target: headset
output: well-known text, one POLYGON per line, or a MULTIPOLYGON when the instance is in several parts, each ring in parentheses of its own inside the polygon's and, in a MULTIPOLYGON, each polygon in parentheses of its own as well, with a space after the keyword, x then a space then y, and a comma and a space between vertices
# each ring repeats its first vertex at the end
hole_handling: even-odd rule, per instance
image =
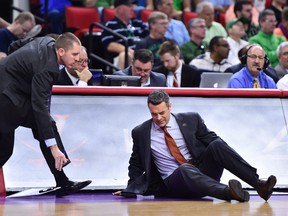
MULTIPOLYGON (((245 54, 240 57, 241 64, 245 64, 245 65, 247 64, 247 60, 248 52, 252 47, 257 46, 261 46, 257 44, 252 44, 249 46, 248 47, 245 53, 245 54)), ((264 59, 264 63, 263 68, 259 68, 259 69, 264 70, 270 65, 270 61, 267 55, 265 53, 264 59)))

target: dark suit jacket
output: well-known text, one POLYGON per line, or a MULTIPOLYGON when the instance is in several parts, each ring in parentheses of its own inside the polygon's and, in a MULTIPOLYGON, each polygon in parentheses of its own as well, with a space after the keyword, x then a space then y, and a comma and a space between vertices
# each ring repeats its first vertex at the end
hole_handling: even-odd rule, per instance
MULTIPOLYGON (((181 82, 180 86, 183 87, 199 87, 201 79, 201 72, 194 66, 190 65, 182 64, 181 78, 181 82)), ((159 66, 152 69, 157 72, 162 73, 166 76, 166 80, 169 71, 163 66, 159 66)))
MULTIPOLYGON (((127 188, 123 190, 124 193, 149 194, 162 195, 166 193, 166 189, 158 171, 157 170, 152 158, 151 147, 151 137, 150 130, 151 132, 152 119, 147 121, 136 127, 132 130, 133 146, 131 157, 130 156, 128 171, 129 179, 127 188)), ((198 113, 194 113, 180 113, 174 115, 184 138, 189 151, 191 154, 193 159, 192 164, 197 165, 201 160, 201 155, 209 144, 214 141, 220 139, 213 131, 209 131, 198 113)))
MULTIPOLYGON (((264 70, 263 71, 264 73, 273 79, 275 83, 277 83, 279 79, 277 73, 273 67, 269 66, 264 70)), ((246 64, 236 64, 238 65, 234 65, 230 67, 225 70, 225 73, 235 73, 241 70, 245 65, 246 64)))
MULTIPOLYGON (((65 70, 65 68, 62 68, 60 72, 60 74, 57 80, 54 84, 57 85, 73 85, 73 83, 70 78, 67 74, 65 70)), ((90 86, 94 85, 93 84, 92 80, 90 79, 87 84, 90 86)))
MULTIPOLYGON (((41 37, 33 39, 31 42, 25 44, 25 42, 19 41, 14 42, 13 47, 13 52, 0 61, 0 93, 6 95, 16 107, 20 108, 24 116, 30 111, 32 111, 34 115, 40 140, 48 139, 55 137, 53 130, 51 118, 49 111, 49 101, 53 83, 57 80, 59 73, 59 65, 57 62, 57 56, 55 50, 55 40, 50 37, 41 37), (21 47, 24 43, 25 45, 21 47)), ((12 119, 14 113, 10 113, 12 119)))
MULTIPOLYGON (((166 79, 164 75, 163 74, 151 71, 150 78, 150 83, 149 87, 166 87, 166 79)), ((113 75, 126 75, 131 76, 132 74, 132 66, 130 66, 122 70, 114 72, 113 75)))
POLYGON ((280 79, 287 74, 287 71, 284 67, 284 66, 279 63, 275 68, 275 70, 277 74, 279 79, 280 79))

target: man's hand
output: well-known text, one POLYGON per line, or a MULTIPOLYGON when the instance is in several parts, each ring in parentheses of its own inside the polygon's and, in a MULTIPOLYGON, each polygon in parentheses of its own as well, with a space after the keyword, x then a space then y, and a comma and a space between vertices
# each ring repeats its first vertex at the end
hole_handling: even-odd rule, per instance
POLYGON ((87 66, 86 68, 85 68, 81 71, 79 71, 75 70, 75 71, 77 74, 80 80, 86 82, 86 83, 91 79, 92 75, 92 74, 89 70, 87 66))
POLYGON ((51 152, 55 160, 55 168, 59 171, 61 171, 64 164, 65 165, 68 161, 68 160, 65 156, 59 149, 57 145, 55 144, 50 147, 51 152))

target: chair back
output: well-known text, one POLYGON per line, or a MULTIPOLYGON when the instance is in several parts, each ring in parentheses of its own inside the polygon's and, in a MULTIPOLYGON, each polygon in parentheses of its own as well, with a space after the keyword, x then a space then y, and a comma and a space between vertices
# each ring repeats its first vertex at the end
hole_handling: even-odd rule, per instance
POLYGON ((188 23, 191 19, 198 17, 196 16, 198 16, 197 13, 193 12, 184 11, 183 14, 183 22, 185 25, 186 27, 188 23))
POLYGON ((95 7, 91 8, 79 7, 70 6, 65 8, 66 23, 66 27, 69 28, 81 29, 85 28, 89 28, 90 24, 94 22, 100 22, 100 18, 98 10, 99 9, 95 7))

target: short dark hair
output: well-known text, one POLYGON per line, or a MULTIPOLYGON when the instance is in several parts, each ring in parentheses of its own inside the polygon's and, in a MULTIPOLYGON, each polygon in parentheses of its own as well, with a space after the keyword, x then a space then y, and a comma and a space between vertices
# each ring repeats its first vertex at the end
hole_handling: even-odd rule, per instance
POLYGON ((163 102, 165 102, 168 107, 170 103, 170 99, 168 93, 164 92, 166 91, 160 90, 155 90, 151 92, 148 97, 147 102, 148 107, 150 105, 148 104, 158 105, 163 102))
POLYGON ((56 49, 63 48, 65 51, 71 49, 73 47, 73 43, 76 43, 80 45, 81 47, 81 43, 80 41, 74 34, 70 32, 65 32, 67 33, 64 33, 58 36, 58 38, 56 40, 55 45, 56 49))
POLYGON ((209 47, 208 48, 210 52, 213 52, 214 51, 214 47, 217 45, 219 45, 220 38, 221 39, 223 39, 223 36, 216 36, 212 38, 209 44, 209 47))
POLYGON ((259 17, 258 20, 259 26, 261 22, 264 21, 265 21, 266 17, 270 15, 274 15, 275 17, 275 14, 273 10, 269 9, 265 9, 259 13, 259 17))
POLYGON ((180 53, 180 50, 178 45, 173 41, 164 41, 166 42, 162 43, 158 51, 158 53, 160 56, 166 54, 164 53, 169 53, 173 56, 176 56, 176 54, 180 53))
POLYGON ((19 21, 20 24, 22 24, 27 21, 30 21, 33 25, 34 27, 35 23, 35 19, 34 15, 31 12, 27 11, 23 11, 25 12, 21 12, 15 19, 15 21, 19 21))
POLYGON ((138 49, 140 50, 135 50, 134 52, 133 61, 134 63, 137 59, 138 60, 143 63, 151 62, 153 65, 154 61, 154 57, 153 54, 150 50, 146 49, 138 49))
POLYGON ((252 1, 250 0, 236 0, 234 6, 234 14, 237 16, 236 12, 238 11, 242 11, 243 5, 252 5, 252 1))

